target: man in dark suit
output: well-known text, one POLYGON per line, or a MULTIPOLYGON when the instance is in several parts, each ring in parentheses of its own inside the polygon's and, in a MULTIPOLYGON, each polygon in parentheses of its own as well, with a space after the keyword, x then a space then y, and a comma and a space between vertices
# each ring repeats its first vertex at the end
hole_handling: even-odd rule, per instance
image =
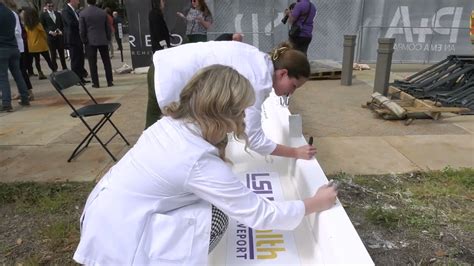
POLYGON ((76 12, 79 5, 79 0, 67 0, 67 4, 65 5, 63 10, 61 14, 63 20, 64 28, 64 38, 66 47, 70 50, 71 68, 81 79, 85 83, 90 81, 83 80, 88 75, 86 70, 84 68, 84 49, 83 44, 80 37, 79 28, 79 16, 76 12))
POLYGON ((41 14, 40 19, 43 26, 45 30, 48 35, 48 44, 53 66, 53 71, 57 71, 58 67, 56 60, 57 52, 59 56, 61 64, 63 70, 67 69, 64 52, 64 44, 63 33, 64 29, 62 19, 60 13, 54 10, 54 5, 51 0, 48 0, 45 2, 46 6, 46 11, 41 14))
POLYGON ((92 82, 93 83, 92 87, 99 88, 99 82, 97 68, 97 49, 99 52, 104 66, 108 87, 113 86, 113 80, 111 63, 109 55, 108 45, 111 38, 111 30, 107 20, 107 15, 105 11, 95 6, 97 0, 87 0, 88 6, 82 10, 79 16, 79 22, 80 36, 86 47, 86 54, 88 59, 92 82))

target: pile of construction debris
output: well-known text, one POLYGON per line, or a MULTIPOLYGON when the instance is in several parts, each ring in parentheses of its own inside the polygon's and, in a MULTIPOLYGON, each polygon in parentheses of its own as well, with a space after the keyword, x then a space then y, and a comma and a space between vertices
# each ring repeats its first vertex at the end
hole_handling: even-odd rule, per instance
POLYGON ((474 115, 474 55, 449 55, 446 59, 419 72, 403 80, 397 80, 391 85, 419 99, 429 99, 444 106, 465 107, 470 109, 474 115))
POLYGON ((387 95, 383 95, 377 92, 373 93, 371 101, 362 106, 371 109, 385 119, 406 119, 405 124, 408 125, 416 118, 424 118, 426 117, 438 120, 443 112, 462 114, 474 114, 474 56, 470 56, 450 55, 444 60, 402 80, 397 80, 389 86, 387 95))

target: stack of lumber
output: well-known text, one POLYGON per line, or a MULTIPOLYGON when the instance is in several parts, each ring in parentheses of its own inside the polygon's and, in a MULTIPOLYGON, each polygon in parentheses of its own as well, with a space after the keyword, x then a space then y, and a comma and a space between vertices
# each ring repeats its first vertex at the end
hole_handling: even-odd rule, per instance
POLYGON ((434 120, 438 120, 441 116, 441 114, 446 112, 453 113, 462 113, 469 112, 470 108, 454 107, 444 107, 439 104, 429 100, 420 100, 394 87, 390 86, 387 96, 384 96, 377 92, 373 93, 371 101, 363 106, 372 110, 386 120, 403 120, 407 119, 405 123, 408 125, 416 118, 423 117, 423 116, 431 118, 434 120))

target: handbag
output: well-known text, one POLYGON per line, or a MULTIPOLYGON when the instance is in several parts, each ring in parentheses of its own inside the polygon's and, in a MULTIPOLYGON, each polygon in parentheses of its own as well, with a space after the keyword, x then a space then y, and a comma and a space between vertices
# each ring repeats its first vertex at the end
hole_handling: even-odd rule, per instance
POLYGON ((301 28, 295 23, 293 23, 290 28, 289 33, 288 33, 290 37, 297 37, 301 31, 301 28))
MULTIPOLYGON (((288 35, 293 38, 298 37, 301 31, 301 27, 295 22, 299 19, 296 19, 294 23, 291 25, 288 35)), ((311 11, 312 5, 310 1, 309 4, 309 11, 305 14, 305 18, 303 22, 302 21, 302 25, 304 25, 311 11)))

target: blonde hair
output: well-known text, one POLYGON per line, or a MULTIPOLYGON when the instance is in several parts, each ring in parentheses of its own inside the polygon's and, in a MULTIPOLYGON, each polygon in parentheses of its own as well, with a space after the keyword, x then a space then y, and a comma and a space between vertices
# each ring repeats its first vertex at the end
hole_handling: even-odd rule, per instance
POLYGON ((203 138, 211 144, 218 148, 220 158, 226 161, 225 154, 225 148, 227 144, 227 134, 232 132, 235 139, 241 139, 245 141, 245 148, 248 144, 248 138, 245 132, 245 127, 244 116, 245 109, 253 104, 255 100, 255 96, 253 88, 248 80, 231 67, 220 65, 212 65, 198 71, 186 85, 180 95, 180 100, 171 104, 164 109, 164 114, 175 119, 181 119, 196 124, 201 130, 203 138))
POLYGON ((295 78, 299 79, 301 77, 308 78, 310 74, 310 65, 306 55, 304 53, 293 48, 291 44, 287 42, 281 43, 269 53, 275 70, 282 69, 288 70, 288 75, 295 78))

